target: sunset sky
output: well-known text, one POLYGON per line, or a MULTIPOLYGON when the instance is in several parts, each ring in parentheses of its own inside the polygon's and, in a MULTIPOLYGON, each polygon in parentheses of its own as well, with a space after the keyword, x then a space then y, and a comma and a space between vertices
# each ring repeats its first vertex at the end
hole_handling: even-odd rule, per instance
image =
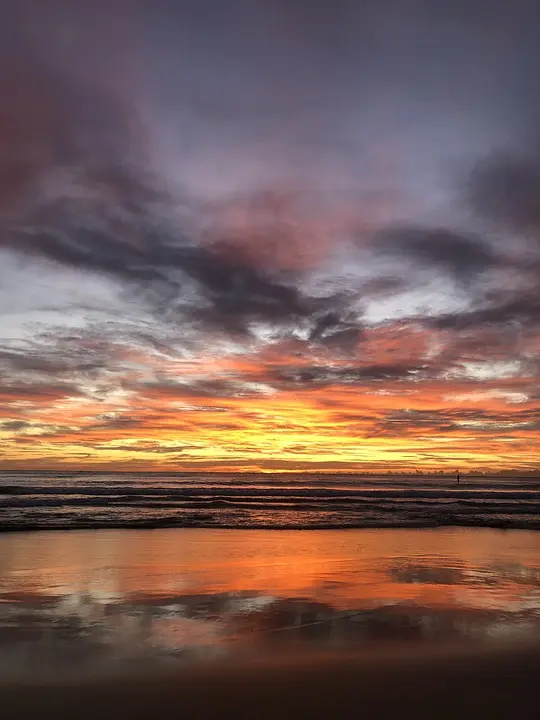
POLYGON ((540 4, 535 0, 82 0, 6 0, 0 14, 0 469, 74 469, 372 471, 540 469, 540 4))

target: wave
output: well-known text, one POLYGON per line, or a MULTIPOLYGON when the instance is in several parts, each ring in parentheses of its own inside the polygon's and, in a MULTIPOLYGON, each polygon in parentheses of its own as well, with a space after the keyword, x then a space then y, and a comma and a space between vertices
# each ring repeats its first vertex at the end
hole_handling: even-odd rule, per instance
POLYGON ((214 486, 208 487, 179 487, 174 489, 161 487, 133 486, 122 486, 121 491, 116 487, 92 485, 84 486, 71 486, 67 485, 39 487, 5 485, 0 487, 0 496, 7 495, 46 495, 59 496, 70 495, 81 496, 166 497, 173 498, 207 496, 236 497, 240 496, 259 497, 310 497, 318 499, 346 498, 359 499, 364 497, 401 499, 406 498, 440 498, 513 499, 517 500, 534 499, 540 500, 540 490, 530 489, 455 488, 415 488, 411 489, 395 488, 376 488, 348 489, 303 487, 299 486, 280 488, 278 493, 275 488, 257 488, 241 486, 223 488, 214 486))
POLYGON ((105 527, 218 527, 267 528, 433 527, 441 525, 540 528, 540 487, 537 480, 521 481, 515 478, 493 481, 477 478, 459 486, 449 486, 445 478, 384 478, 379 481, 363 477, 347 478, 346 484, 340 476, 303 479, 287 477, 272 480, 261 476, 191 476, 187 478, 130 474, 122 477, 102 474, 25 474, 8 473, 0 476, 0 530, 105 527))

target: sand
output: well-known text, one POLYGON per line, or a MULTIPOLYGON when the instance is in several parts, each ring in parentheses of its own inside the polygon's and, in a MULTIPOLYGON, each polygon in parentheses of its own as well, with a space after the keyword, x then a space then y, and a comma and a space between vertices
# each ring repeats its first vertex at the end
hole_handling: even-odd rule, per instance
POLYGON ((195 666, 188 669, 153 673, 142 673, 52 681, 35 684, 27 682, 0 684, 0 710, 2 718, 34 719, 40 716, 77 719, 174 717, 191 718, 315 718, 429 718, 433 720, 449 718, 526 718, 540 716, 540 646, 513 644, 488 647, 446 646, 414 649, 403 647, 356 655, 331 654, 278 657, 257 661, 195 666))

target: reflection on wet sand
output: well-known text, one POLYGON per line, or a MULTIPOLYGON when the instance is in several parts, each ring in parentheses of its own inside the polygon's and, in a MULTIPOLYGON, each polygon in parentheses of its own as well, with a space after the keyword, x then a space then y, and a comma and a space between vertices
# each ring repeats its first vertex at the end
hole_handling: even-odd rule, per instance
POLYGON ((115 666, 214 658, 305 648, 352 650, 392 643, 540 637, 540 537, 537 533, 463 529, 426 531, 409 530, 280 532, 178 530, 56 533, 0 537, 0 676, 57 669, 98 669, 106 671, 115 666))

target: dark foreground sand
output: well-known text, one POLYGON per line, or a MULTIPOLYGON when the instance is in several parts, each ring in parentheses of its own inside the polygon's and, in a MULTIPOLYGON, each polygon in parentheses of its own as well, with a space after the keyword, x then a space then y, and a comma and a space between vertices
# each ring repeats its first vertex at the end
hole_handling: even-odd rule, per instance
POLYGON ((91 719, 172 717, 193 718, 360 718, 476 718, 519 718, 540 717, 540 646, 512 645, 492 648, 450 647, 384 650, 366 655, 325 655, 272 658, 264 661, 195 667, 181 671, 84 679, 33 684, 0 684, 0 717, 33 720, 44 717, 91 719))

